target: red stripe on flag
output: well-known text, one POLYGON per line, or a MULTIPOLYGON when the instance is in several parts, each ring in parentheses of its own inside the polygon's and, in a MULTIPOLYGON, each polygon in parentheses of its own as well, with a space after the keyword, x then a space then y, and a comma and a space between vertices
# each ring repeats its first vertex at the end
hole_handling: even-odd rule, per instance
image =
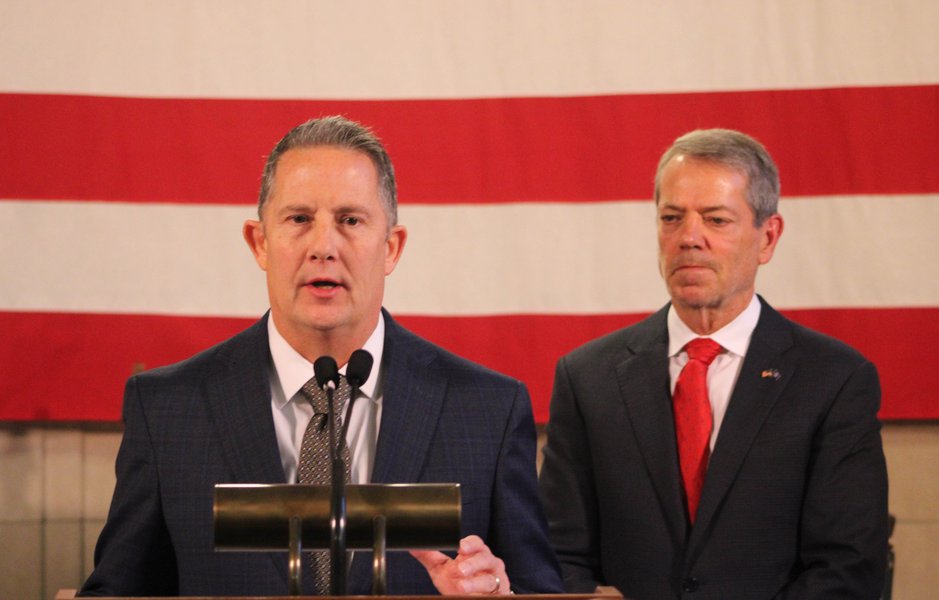
POLYGON ((0 376, 0 419, 25 420, 119 420, 124 381, 134 372, 179 361, 235 334, 250 324, 250 320, 230 318, 176 317, 133 315, 0 312, 0 329, 6 333, 0 349, 3 370, 0 376))
POLYGON ((397 167, 402 201, 416 203, 649 199, 656 159, 675 137, 695 127, 732 127, 751 133, 765 143, 780 165, 785 195, 935 193, 939 188, 939 85, 925 86, 603 96, 597 97, 387 101, 294 101, 124 98, 54 95, 0 94, 0 197, 20 199, 70 199, 250 204, 255 201, 263 159, 276 141, 288 128, 312 116, 341 113, 373 126, 386 143, 397 167))
POLYGON ((880 416, 885 419, 939 419, 939 401, 934 390, 939 390, 939 369, 935 368, 932 347, 939 335, 939 308, 858 309, 807 309, 782 311, 788 317, 806 326, 839 339, 857 349, 878 368, 883 394, 880 416))
MULTIPOLYGON (((603 334, 639 321, 645 314, 623 315, 556 315, 441 318, 435 317, 399 317, 399 321, 421 335, 475 361, 518 378, 526 382, 532 395, 536 418, 540 422, 546 421, 555 365, 558 358, 572 349, 603 334)), ((881 417, 888 419, 939 419, 939 404, 933 396, 922 393, 923 389, 939 389, 939 369, 923 369, 922 350, 939 337, 939 308, 888 309, 819 309, 782 311, 790 318, 807 326, 842 340, 860 351, 878 367, 883 393, 881 417)))
MULTIPOLYGON (((118 420, 124 380, 136 369, 149 368, 181 360, 247 327, 252 320, 219 318, 0 312, 0 329, 7 333, 0 356, 4 368, 0 377, 0 420, 118 420)), ((560 356, 588 340, 639 320, 643 315, 524 315, 487 317, 399 317, 401 324, 461 355, 525 381, 530 388, 537 421, 546 421, 555 363, 560 356)), ((939 389, 939 370, 925 367, 916 351, 928 346, 939 334, 939 309, 798 310, 785 312, 794 319, 835 336, 856 347, 879 367, 884 393, 882 417, 890 419, 939 418, 939 403, 923 389, 939 389)))

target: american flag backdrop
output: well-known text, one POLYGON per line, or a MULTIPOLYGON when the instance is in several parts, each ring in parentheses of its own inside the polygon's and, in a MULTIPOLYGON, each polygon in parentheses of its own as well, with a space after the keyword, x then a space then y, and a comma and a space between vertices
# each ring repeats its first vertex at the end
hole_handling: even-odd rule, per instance
POLYGON ((376 1, 72 1, 2 0, 0 21, 0 420, 117 420, 124 381, 132 372, 180 360, 247 327, 268 308, 264 280, 241 237, 241 224, 253 214, 263 158, 287 129, 315 115, 342 114, 371 126, 385 142, 396 165, 401 199, 400 220, 411 232, 401 263, 389 279, 384 305, 406 326, 456 352, 527 382, 538 421, 546 420, 554 364, 560 355, 593 337, 636 321, 663 305, 668 296, 657 272, 651 184, 657 159, 674 138, 690 129, 715 126, 742 129, 764 142, 781 167, 785 229, 775 258, 759 272, 758 291, 790 317, 853 344, 879 366, 884 392, 882 418, 939 418, 939 116, 939 3, 931 0, 648 1, 436 0, 376 1))

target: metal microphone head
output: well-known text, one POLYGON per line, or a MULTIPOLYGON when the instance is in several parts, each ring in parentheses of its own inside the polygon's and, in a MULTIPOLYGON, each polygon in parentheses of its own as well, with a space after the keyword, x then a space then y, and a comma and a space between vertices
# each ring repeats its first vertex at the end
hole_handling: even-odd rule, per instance
POLYGON ((357 388, 364 384, 368 380, 373 364, 373 358, 370 353, 362 349, 357 349, 351 355, 346 370, 346 376, 350 386, 357 388))
POLYGON ((333 382, 334 386, 338 386, 339 382, 339 375, 338 366, 334 358, 330 356, 320 356, 314 363, 314 374, 317 381, 317 385, 321 388, 325 387, 329 382, 333 382))

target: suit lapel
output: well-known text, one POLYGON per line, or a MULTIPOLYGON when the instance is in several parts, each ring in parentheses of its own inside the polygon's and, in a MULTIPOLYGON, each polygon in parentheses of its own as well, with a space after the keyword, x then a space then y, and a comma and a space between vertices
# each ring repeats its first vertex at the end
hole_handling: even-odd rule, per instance
POLYGON ((618 365, 616 369, 620 393, 627 410, 634 435, 670 528, 677 540, 684 541, 687 529, 674 429, 674 423, 669 395, 667 331, 665 319, 667 306, 634 329, 635 335, 629 345, 634 354, 618 365))
POLYGON ((762 305, 760 319, 754 332, 736 384, 709 464, 696 521, 689 544, 689 560, 695 553, 695 547, 704 540, 710 523, 731 486, 757 434, 791 378, 797 366, 791 356, 786 356, 786 352, 793 344, 791 331, 785 319, 761 299, 762 305))
MULTIPOLYGON (((388 313, 383 311, 386 329, 382 363, 382 412, 371 483, 417 483, 426 459, 443 405, 446 388, 446 378, 434 369, 432 364, 436 355, 426 344, 396 324, 388 313)), ((356 551, 349 568, 348 591, 354 595, 370 594, 372 553, 368 551, 356 551)))
MULTIPOLYGON (((279 454, 278 445, 273 425, 268 364, 270 354, 267 331, 267 315, 258 322, 237 336, 217 358, 218 366, 206 378, 203 392, 213 424, 218 434, 224 460, 232 475, 232 481, 219 483, 252 483, 283 484, 286 480, 279 454)), ((288 579, 287 564, 282 553, 268 553, 286 587, 288 579)), ((309 572, 305 565, 305 581, 310 582, 309 572)))
POLYGON ((227 352, 219 354, 219 366, 206 378, 204 393, 213 422, 217 430, 226 462, 234 477, 233 483, 284 483, 285 479, 272 420, 268 366, 269 348, 267 338, 267 318, 263 319, 238 336, 227 352))
POLYGON ((383 372, 382 413, 372 477, 372 483, 413 483, 417 481, 426 458, 443 404, 446 387, 446 378, 431 367, 436 354, 415 337, 401 328, 385 312, 386 332, 383 359, 383 372))

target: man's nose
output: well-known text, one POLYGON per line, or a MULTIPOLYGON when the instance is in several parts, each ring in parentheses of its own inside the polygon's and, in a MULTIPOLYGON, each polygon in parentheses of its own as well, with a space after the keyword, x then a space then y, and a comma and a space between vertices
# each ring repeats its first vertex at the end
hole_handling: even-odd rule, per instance
POLYGON ((332 260, 336 258, 337 248, 337 233, 335 225, 330 221, 325 218, 315 221, 309 232, 309 255, 312 260, 332 260))
POLYGON ((682 220, 679 232, 679 237, 682 247, 702 247, 704 236, 703 219, 697 215, 692 214, 687 216, 682 220))

